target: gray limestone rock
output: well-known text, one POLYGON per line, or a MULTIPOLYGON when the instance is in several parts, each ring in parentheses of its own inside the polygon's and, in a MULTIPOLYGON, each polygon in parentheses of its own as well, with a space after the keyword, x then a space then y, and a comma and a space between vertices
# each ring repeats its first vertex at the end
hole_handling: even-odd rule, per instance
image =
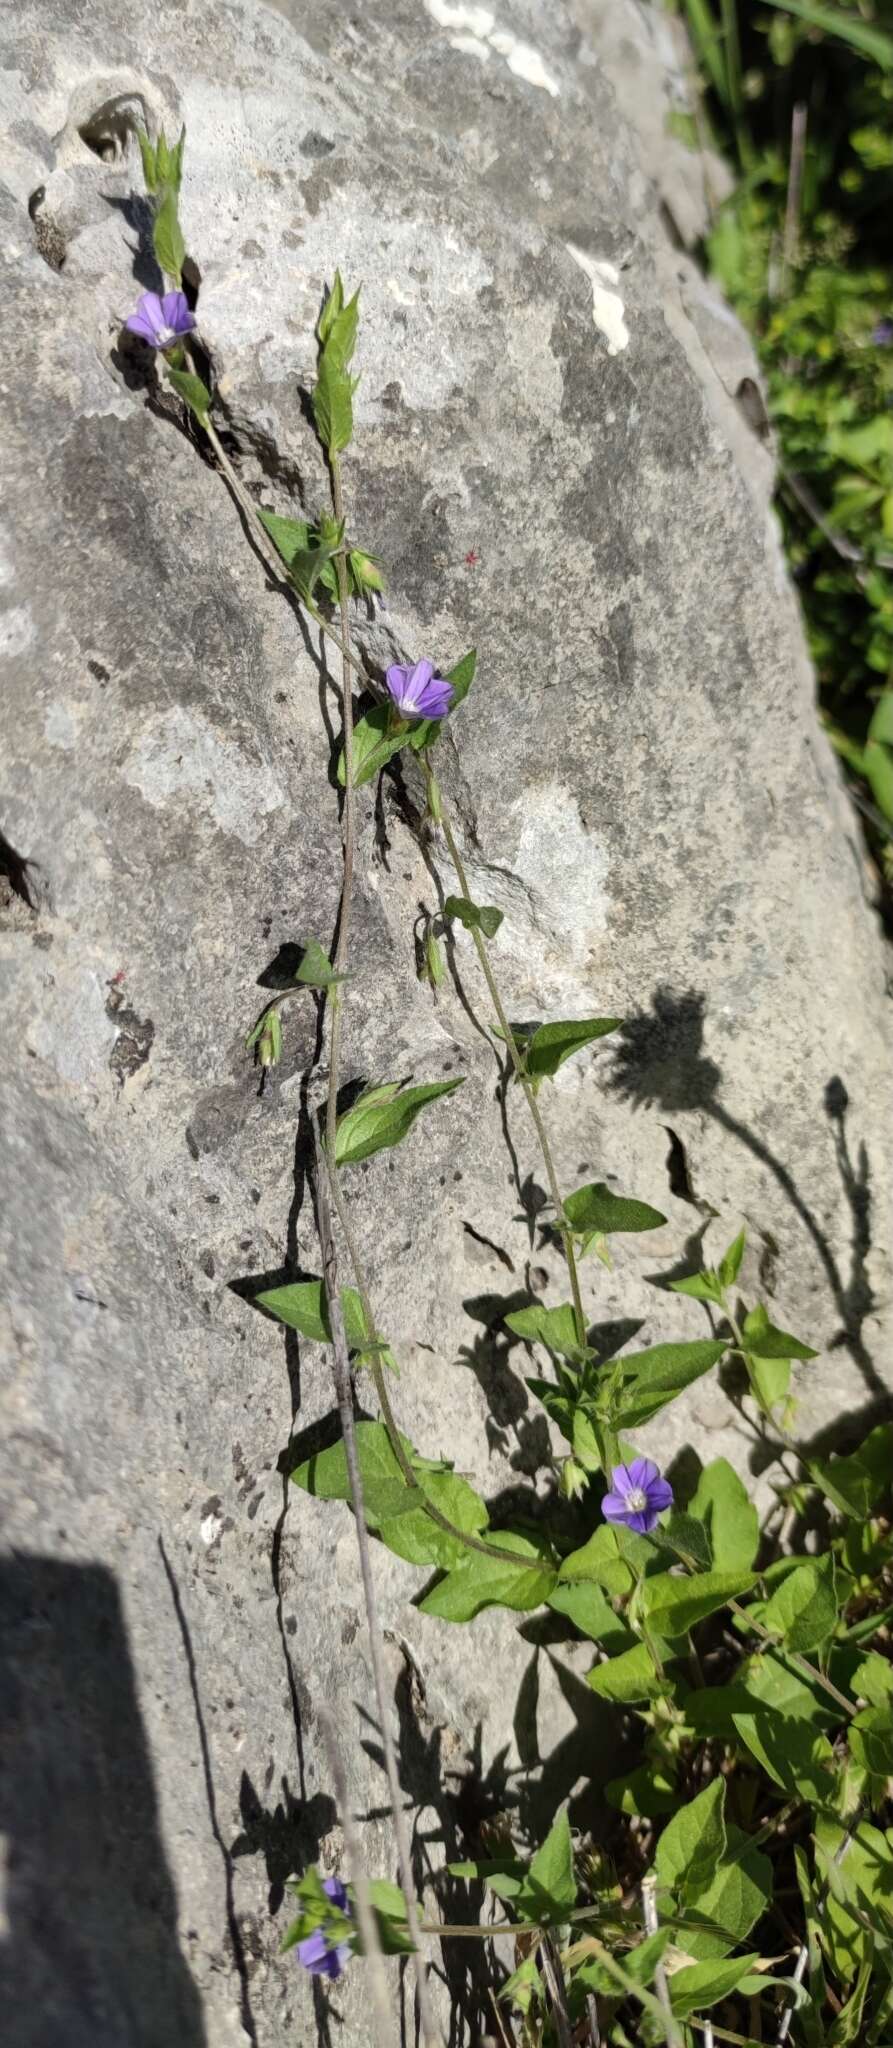
MULTIPOLYGON (((342 1849, 316 1711, 334 1703, 371 1869, 393 1876, 352 1523, 345 1509, 287 1497, 281 1464, 333 1415, 328 1360, 250 1309, 259 1276, 319 1270, 296 1128, 315 1029, 309 997, 290 1005, 282 1073, 261 1094, 243 1042, 281 949, 332 933, 339 888, 338 830, 317 645, 265 574, 223 481, 121 340, 122 319, 153 276, 133 122, 188 128, 183 212, 222 422, 246 488, 281 513, 316 509, 325 483, 303 404, 324 280, 364 281, 355 442, 344 466, 351 528, 387 565, 388 605, 356 624, 370 661, 479 649, 479 680, 441 759, 476 889, 506 912, 494 951, 515 1017, 614 1014, 629 1020, 621 1037, 566 1067, 546 1100, 564 1185, 597 1176, 664 1209, 666 1227, 586 1270, 587 1306, 605 1338, 699 1335, 700 1310, 653 1285, 701 1247, 710 1258, 748 1222, 747 1288, 760 1276, 781 1321, 822 1347, 801 1381, 805 1435, 878 1407, 889 1375, 890 1101, 884 962, 854 824, 816 718, 809 668, 769 506, 772 461, 735 401, 754 367, 743 336, 662 228, 653 115, 635 134, 621 115, 599 49, 622 82, 623 44, 594 3, 288 0, 282 10, 169 0, 142 9, 25 0, 5 17, 0 622, 5 731, 0 769, 3 1128, 2 1678, 7 1862, 0 1964, 13 2048, 219 2048, 369 2039, 361 1968, 333 1996, 343 2032, 279 1946, 285 1876, 342 1849)), ((561 1261, 526 1226, 542 1173, 523 1107, 510 1093, 504 1129, 471 946, 436 999, 415 977, 413 920, 452 884, 441 847, 423 855, 410 773, 363 795, 345 1075, 465 1079, 401 1149, 353 1172, 348 1189, 384 1323, 403 1366, 396 1397, 406 1431, 523 1513, 549 1490, 548 1439, 499 1311, 530 1284, 562 1299, 561 1261)), ((568 1795, 581 1824, 596 1815, 609 1730, 582 1682, 586 1645, 532 1640, 500 1611, 460 1634, 414 1610, 419 1575, 381 1550, 375 1556, 420 1873, 463 1851, 483 1815, 520 1803, 522 1817, 568 1795)), ((709 1380, 644 1439, 666 1462, 685 1442, 751 1470, 756 1446, 723 1392, 709 1380)), ((477 2038, 485 1986, 449 1947, 442 1957, 456 2043, 477 2038)))

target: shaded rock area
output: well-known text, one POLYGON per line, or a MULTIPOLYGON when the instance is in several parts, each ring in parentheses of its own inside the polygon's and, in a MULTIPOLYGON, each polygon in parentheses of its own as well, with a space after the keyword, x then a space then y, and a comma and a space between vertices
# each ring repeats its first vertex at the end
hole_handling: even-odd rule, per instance
MULTIPOLYGON (((667 1226, 586 1269, 587 1305, 603 1342, 702 1334, 701 1310, 654 1285, 749 1225, 744 1292, 761 1282, 780 1322, 822 1347, 801 1380, 803 1435, 860 1427, 888 1388, 891 1112, 884 954, 866 894, 859 836, 816 719, 811 676, 771 514, 771 454, 739 400, 757 374, 742 334, 680 247, 698 234, 698 163, 665 165, 648 82, 666 60, 620 8, 431 0, 289 0, 285 10, 168 0, 139 10, 24 0, 5 20, 0 615, 4 727, 0 783, 0 1019, 3 1037, 1 1697, 6 1875, 0 1966, 12 2048, 220 2048, 368 2040, 362 1969, 324 1998, 279 1951, 289 1873, 339 1863, 342 1843, 316 1711, 334 1704, 371 1869, 394 1875, 353 1532, 347 1510, 288 1496, 281 1468, 332 1428, 329 1363, 250 1309, 260 1278, 319 1271, 298 1131, 301 1079, 316 1043, 309 996, 288 1007, 282 1070, 262 1091, 243 1044, 285 947, 332 936, 340 881, 331 759, 338 716, 314 639, 271 584, 215 467, 121 339, 122 320, 155 276, 133 124, 188 128, 183 214, 226 441, 248 490, 282 513, 316 509, 326 484, 303 404, 322 289, 336 267, 363 287, 356 439, 344 466, 350 529, 387 567, 387 605, 356 623, 370 662, 479 649, 478 682, 441 759, 477 894, 506 912, 494 950, 515 1017, 614 1014, 629 1020, 619 1040, 569 1065, 546 1101, 564 1186, 599 1177, 664 1209, 667 1226)), ((411 772, 363 795, 345 1078, 465 1078, 403 1148, 354 1171, 348 1189, 384 1325, 401 1361, 400 1420, 425 1451, 454 1457, 502 1511, 533 1512, 549 1489, 548 1436, 501 1313, 529 1288, 562 1299, 561 1260, 535 1224, 542 1173, 522 1105, 500 1106, 483 993, 467 943, 437 1000, 415 977, 413 922, 452 885, 442 853, 419 846, 411 772)), ((591 1653, 540 1623, 488 1612, 464 1635, 415 1612, 416 1572, 375 1553, 419 1877, 477 1846, 484 1820, 510 1807, 526 1819, 570 1794, 574 1821, 596 1824, 614 1740, 583 1680, 591 1653)), ((721 1388, 707 1380, 649 1438, 665 1464, 686 1442, 753 1472, 766 1455, 721 1388)), ((446 1947, 438 1960, 452 2048, 481 2034, 486 1967, 446 1947)))

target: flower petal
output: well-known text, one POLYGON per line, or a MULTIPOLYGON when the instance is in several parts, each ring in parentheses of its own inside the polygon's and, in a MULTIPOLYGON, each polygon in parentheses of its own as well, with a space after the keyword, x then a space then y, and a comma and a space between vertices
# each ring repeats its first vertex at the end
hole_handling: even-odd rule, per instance
POLYGON ((341 1879, 336 1874, 322 1879, 323 1889, 330 1900, 343 1912, 350 1912, 346 1888, 341 1879))
POLYGON ((326 1969, 326 1959, 329 1952, 323 1928, 319 1927, 297 1944, 298 1959, 302 1966, 312 1974, 316 1974, 326 1969))
POLYGON ((648 1486, 649 1505, 659 1514, 672 1506, 674 1501, 674 1493, 670 1482, 659 1476, 648 1486))
POLYGON ((609 1520, 620 1520, 625 1519, 629 1512, 625 1497, 617 1491, 607 1493, 603 1498, 601 1503, 603 1516, 609 1520))
POLYGON ((173 329, 175 333, 190 332, 196 325, 195 319, 190 309, 184 292, 178 289, 165 293, 160 302, 164 324, 173 329))
POLYGON ((632 1485, 643 1490, 648 1491, 653 1483, 659 1479, 659 1467, 651 1460, 644 1457, 638 1457, 632 1460, 628 1468, 632 1485))
POLYGON ((649 1504, 644 1510, 631 1512, 627 1510, 625 1519, 629 1528, 637 1533, 648 1534, 655 1526, 658 1518, 657 1513, 649 1504))

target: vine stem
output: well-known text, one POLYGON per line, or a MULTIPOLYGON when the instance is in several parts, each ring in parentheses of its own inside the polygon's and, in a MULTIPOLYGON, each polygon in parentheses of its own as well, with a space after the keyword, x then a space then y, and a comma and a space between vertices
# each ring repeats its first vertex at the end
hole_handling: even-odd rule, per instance
MULTIPOLYGON (((472 936, 493 1006, 517 1078, 523 1090, 539 1143, 567 1263, 578 1343, 585 1348, 586 1324, 572 1234, 564 1219, 563 1205, 549 1137, 521 1051, 506 1014, 483 935, 473 927, 472 936)), ((349 789, 348 750, 348 720, 351 742, 353 729, 350 672, 355 672, 380 696, 349 648, 350 626, 347 604, 347 580, 343 552, 336 559, 339 590, 340 634, 330 626, 311 598, 302 597, 301 601, 324 635, 341 653, 344 681, 344 744, 346 785, 349 789)), ((255 504, 244 488, 209 416, 205 426, 215 455, 241 509, 263 536, 265 558, 281 584, 291 590, 255 504)), ((440 806, 444 837, 462 894, 469 897, 469 883, 458 844, 449 819, 440 806)), ((336 457, 332 466, 333 509, 338 522, 343 518, 340 466, 336 457)), ((348 852, 347 835, 350 831, 351 880, 354 850, 352 817, 353 805, 345 801, 345 864, 348 852)), ((347 922, 343 906, 335 968, 346 955, 340 941, 347 922)), ((421 756, 429 790, 433 773, 427 748, 421 756)), ((405 1470, 404 1459, 395 1434, 391 1445, 405 1470)), ((359 1269, 351 1254, 362 1298, 359 1269)), ((338 1014, 337 990, 332 1008, 338 1014)))
MULTIPOLYGON (((524 1093, 538 1139, 565 1253, 572 1295, 577 1339, 581 1349, 586 1345, 586 1322, 579 1281, 579 1275, 572 1233, 564 1218, 563 1204, 549 1138, 533 1085, 525 1067, 523 1055, 508 1019, 492 967, 486 942, 479 928, 472 926, 472 938, 501 1032, 506 1043, 515 1073, 524 1093)), ((459 846, 441 800, 438 807, 445 840, 463 897, 470 898, 470 886, 459 846)), ((433 773, 428 750, 423 748, 422 757, 428 789, 430 794, 433 773)))
MULTIPOLYGON (((411 1855, 389 1712, 381 1628, 377 1609, 353 1413, 353 1393, 334 1247, 325 1192, 326 1183, 339 1195, 336 1156, 337 1102, 343 1010, 340 984, 334 984, 329 991, 329 1067, 326 1118, 325 1174, 318 1174, 318 1208, 321 1238, 325 1227, 324 1272, 336 1363, 335 1380, 354 1510, 373 1671, 401 1883, 405 1898, 408 1929, 413 1942, 418 2011, 426 2048, 442 2048, 442 2037, 434 2012, 420 1930, 411 1855)), ((342 641, 344 645, 342 706, 345 784, 342 830, 342 883, 339 923, 333 963, 335 972, 342 971, 348 955, 355 847, 355 799, 353 785, 353 713, 351 676, 346 651, 349 629, 347 569, 343 549, 336 556, 342 641)), ((339 524, 343 519, 341 476, 337 452, 330 453, 333 512, 339 524)))
MULTIPOLYGON (((393 2037, 393 2018, 381 1944, 355 1820, 350 1805, 346 1777, 334 1719, 327 1707, 319 1710, 319 1720, 324 1739, 344 1833, 349 1869, 354 1887, 358 1920, 365 1956, 369 1964, 378 2048, 389 2048, 393 2037)), ((347 1382, 349 1391, 349 1364, 347 1382)))

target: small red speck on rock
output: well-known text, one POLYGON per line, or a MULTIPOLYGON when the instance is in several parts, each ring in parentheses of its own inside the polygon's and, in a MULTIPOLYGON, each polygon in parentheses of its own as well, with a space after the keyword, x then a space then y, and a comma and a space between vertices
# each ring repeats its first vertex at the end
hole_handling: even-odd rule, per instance
POLYGON ((125 980, 126 974, 126 970, 121 967, 111 978, 109 985, 113 987, 118 986, 125 980))
POLYGON ((480 558, 475 548, 471 548, 465 556, 465 565, 471 567, 476 566, 480 558))

